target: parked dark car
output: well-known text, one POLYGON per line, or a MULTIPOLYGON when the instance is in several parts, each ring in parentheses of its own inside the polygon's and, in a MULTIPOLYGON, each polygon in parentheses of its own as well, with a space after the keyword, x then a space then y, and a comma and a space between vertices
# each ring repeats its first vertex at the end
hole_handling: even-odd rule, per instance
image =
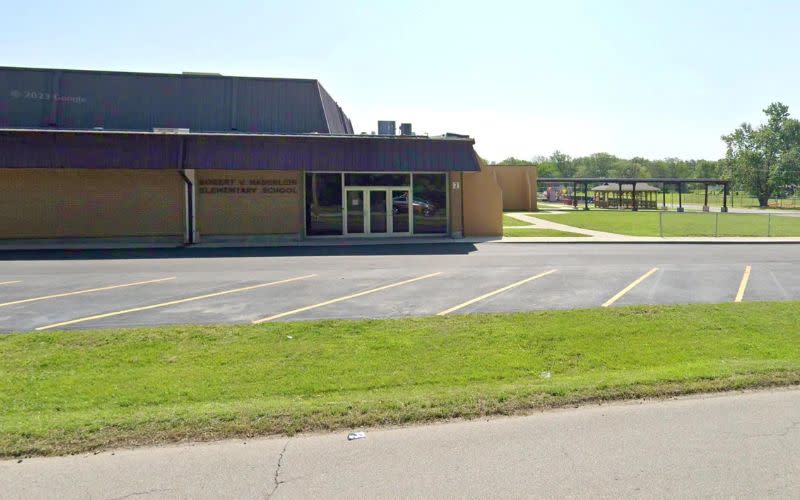
MULTIPOLYGON (((433 215, 437 209, 434 204, 425 200, 416 197, 413 201, 412 208, 414 213, 421 214, 427 216, 433 215)), ((392 203, 393 213, 398 213, 402 211, 407 211, 408 205, 408 198, 407 193, 393 198, 392 203)))

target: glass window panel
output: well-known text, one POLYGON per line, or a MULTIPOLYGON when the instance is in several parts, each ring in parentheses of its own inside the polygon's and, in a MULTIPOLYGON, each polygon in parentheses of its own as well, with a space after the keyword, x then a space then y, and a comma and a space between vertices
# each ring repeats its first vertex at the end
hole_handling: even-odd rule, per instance
POLYGON ((308 236, 321 235, 343 235, 342 220, 342 197, 341 174, 317 173, 306 173, 306 230, 308 236))
POLYGON ((393 232, 401 233, 404 232, 409 232, 409 206, 408 202, 409 196, 409 191, 405 190, 393 190, 391 194, 392 200, 393 232))
POLYGON ((412 211, 414 219, 414 234, 443 234, 447 232, 447 183, 445 174, 414 174, 412 211))
POLYGON ((410 186, 410 174, 355 174, 349 173, 345 175, 345 184, 348 186, 410 186))
POLYGON ((359 190, 360 191, 347 191, 347 230, 348 234, 355 234, 364 233, 364 200, 363 191, 359 190))
POLYGON ((383 190, 379 191, 369 191, 370 203, 370 233, 386 233, 388 229, 387 224, 388 217, 387 216, 386 191, 383 190))

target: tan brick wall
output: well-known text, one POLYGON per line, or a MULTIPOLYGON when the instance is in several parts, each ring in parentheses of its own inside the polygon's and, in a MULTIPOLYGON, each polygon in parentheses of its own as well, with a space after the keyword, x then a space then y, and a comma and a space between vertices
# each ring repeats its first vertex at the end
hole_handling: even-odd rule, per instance
POLYGON ((196 222, 201 242, 204 236, 267 235, 299 234, 302 230, 302 199, 303 187, 300 172, 294 171, 266 171, 196 170, 196 222))
POLYGON ((184 231, 184 183, 178 171, 109 170, 95 169, 0 169, 0 239, 81 238, 174 236, 181 239, 184 231))
POLYGON ((501 236, 503 229, 502 225, 503 195, 495 176, 495 171, 491 168, 483 165, 481 172, 467 172, 463 174, 463 182, 462 186, 464 199, 463 205, 464 221, 464 236, 501 236))
POLYGON ((536 188, 537 186, 537 170, 535 166, 510 166, 490 166, 486 167, 494 172, 499 186, 503 193, 503 209, 515 211, 536 210, 537 206, 536 188))
POLYGON ((463 217, 462 193, 463 189, 463 176, 462 172, 450 172, 448 179, 449 183, 448 190, 450 217, 449 229, 451 235, 459 234, 463 235, 463 229, 462 225, 463 217), (458 189, 453 188, 457 185, 458 189))

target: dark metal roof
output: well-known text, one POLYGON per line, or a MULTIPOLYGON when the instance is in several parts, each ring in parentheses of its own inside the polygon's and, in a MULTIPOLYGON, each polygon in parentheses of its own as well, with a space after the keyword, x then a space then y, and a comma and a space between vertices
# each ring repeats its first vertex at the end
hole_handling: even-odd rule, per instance
POLYGON ((55 168, 190 169, 283 170, 347 171, 406 171, 410 172, 479 171, 480 167, 471 139, 438 139, 422 137, 355 135, 280 135, 195 133, 177 134, 122 132, 15 130, 0 130, 0 165, 5 168, 55 168))
POLYGON ((321 85, 318 85, 322 105, 328 127, 328 132, 332 134, 353 134, 353 130, 350 121, 346 116, 341 108, 321 85))
POLYGON ((309 79, 292 79, 233 77, 209 74, 167 74, 0 67, 0 128, 20 128, 93 129, 150 131, 156 128, 186 128, 199 132, 224 132, 237 131, 272 134, 331 133, 338 134, 352 134, 353 130, 349 119, 318 81, 309 79))
MULTIPOLYGON (((592 188, 593 191, 602 191, 617 192, 620 190, 620 183, 606 183, 592 188)), ((662 190, 658 187, 652 186, 644 182, 636 184, 636 192, 657 192, 662 190)), ((624 192, 633 192, 633 184, 629 183, 627 184, 621 184, 621 190, 624 192)))

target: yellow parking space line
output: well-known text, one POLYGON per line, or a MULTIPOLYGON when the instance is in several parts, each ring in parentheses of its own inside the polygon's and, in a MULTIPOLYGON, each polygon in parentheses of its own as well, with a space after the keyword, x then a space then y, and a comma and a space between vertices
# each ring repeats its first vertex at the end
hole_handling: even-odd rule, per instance
POLYGON ((18 280, 15 281, 10 281, 0 282, 0 285, 4 285, 15 284, 22 282, 18 280))
POLYGON ((257 324, 281 318, 299 313, 317 308, 336 303, 366 295, 388 289, 415 282, 440 275, 443 273, 437 272, 379 287, 340 297, 315 304, 284 312, 260 319, 255 320, 251 323, 257 324))
POLYGON ((646 273, 638 278, 607 301, 601 305, 604 307, 608 307, 614 303, 627 293, 653 274, 658 271, 658 267, 654 267, 646 273))
POLYGON ((446 315, 468 306, 472 304, 493 296, 540 278, 556 272, 558 269, 553 269, 522 280, 511 284, 491 292, 487 293, 455 306, 437 313, 440 316, 446 315))
POLYGON ((122 288, 167 281, 176 279, 176 277, 167 277, 158 279, 136 282, 109 286, 89 289, 80 290, 25 299, 2 303, 0 303, 0 307, 2 307, 39 301, 76 295, 122 288))
POLYGON ((266 287, 276 285, 287 283, 317 276, 314 274, 271 282, 229 290, 201 295, 155 304, 90 316, 62 322, 48 325, 36 328, 37 331, 45 330, 69 325, 84 322, 148 310, 204 299, 266 287))
POLYGON ((742 302, 749 280, 751 272, 751 266, 747 265, 745 268, 735 300, 735 302, 742 302))

